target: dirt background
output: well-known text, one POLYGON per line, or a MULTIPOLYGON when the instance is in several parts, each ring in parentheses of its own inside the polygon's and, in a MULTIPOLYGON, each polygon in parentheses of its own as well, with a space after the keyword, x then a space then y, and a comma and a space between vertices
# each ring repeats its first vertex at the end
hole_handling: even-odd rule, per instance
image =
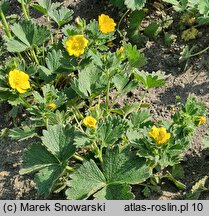
MULTIPOLYGON (((200 100, 205 102, 208 109, 209 107, 209 53, 207 52, 189 60, 188 67, 184 71, 185 64, 179 60, 181 48, 186 44, 180 40, 180 32, 174 25, 173 29, 169 29, 169 33, 174 33, 178 36, 177 41, 169 47, 165 46, 161 37, 158 38, 154 41, 148 42, 149 46, 142 47, 142 50, 147 58, 148 63, 143 69, 149 72, 160 70, 170 75, 165 87, 155 89, 150 91, 145 101, 151 104, 151 111, 155 119, 165 119, 171 116, 170 108, 175 102, 175 96, 179 95, 183 103, 190 94, 194 94, 200 100)), ((8 200, 15 199, 39 199, 34 188, 33 176, 29 175, 21 176, 19 174, 22 152, 31 141, 17 142, 8 139, 4 139, 0 138, 0 199, 8 200)), ((171 182, 162 182, 161 186, 161 190, 151 195, 148 199, 162 199, 166 200, 175 199, 183 199, 183 197, 191 188, 195 183, 206 175, 209 175, 209 150, 203 149, 202 142, 204 135, 209 129, 209 120, 207 123, 199 128, 194 138, 190 148, 185 154, 182 164, 186 176, 180 180, 187 185, 187 190, 179 190, 171 182)), ((99 14, 104 13, 112 16, 117 22, 119 17, 117 10, 107 4, 107 1, 91 0, 67 0, 63 1, 65 5, 73 9, 75 13, 75 17, 79 16, 88 20, 98 17, 99 14)), ((200 36, 188 44, 196 43, 199 51, 209 45, 209 27, 207 26, 199 29, 200 36)), ((1 115, 0 116, 0 129, 11 126, 12 123, 5 117, 9 109, 8 104, 0 104, 1 115)), ((138 90, 128 94, 125 98, 124 96, 119 103, 125 103, 128 101, 139 101, 143 90, 138 90)), ((13 0, 9 12, 21 14, 20 4, 13 0)), ((133 190, 137 199, 146 199, 142 195, 140 188, 134 185, 133 190)), ((35 11, 31 10, 32 17, 36 17, 37 22, 42 23, 46 22, 40 14, 35 11)), ((201 194, 200 199, 209 199, 209 190, 201 194)), ((62 199, 65 197, 52 195, 49 199, 62 199)), ((209 181, 206 181, 206 187, 209 188, 209 181)))

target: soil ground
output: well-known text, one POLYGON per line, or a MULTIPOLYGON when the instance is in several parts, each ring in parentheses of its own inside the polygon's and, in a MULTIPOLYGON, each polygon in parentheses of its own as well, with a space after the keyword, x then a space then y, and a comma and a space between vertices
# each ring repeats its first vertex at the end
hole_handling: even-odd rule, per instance
MULTIPOLYGON (((166 86, 150 91, 145 101, 149 103, 151 111, 155 120, 162 119, 166 119, 171 116, 170 107, 175 104, 175 96, 180 96, 183 103, 190 93, 196 95, 199 100, 204 101, 209 110, 209 61, 208 52, 205 53, 189 60, 188 65, 184 71, 185 63, 179 62, 180 52, 185 43, 173 43, 171 47, 166 47, 163 42, 163 39, 159 37, 154 41, 149 42, 147 46, 142 49, 149 63, 142 69, 150 72, 160 70, 170 75, 166 86)), ((20 168, 22 152, 31 141, 23 142, 16 142, 9 139, 0 139, 0 145, 1 149, 0 154, 0 199, 38 199, 34 186, 33 180, 33 176, 20 176, 18 172, 20 168)), ((185 154, 182 164, 186 176, 180 180, 187 185, 187 189, 183 191, 179 190, 171 182, 162 182, 161 190, 152 195, 147 199, 182 199, 184 194, 191 190, 191 187, 200 179, 209 174, 209 150, 203 148, 202 143, 205 133, 209 131, 209 121, 199 128, 194 138, 190 148, 185 154)), ((93 0, 65 0, 64 3, 75 11, 75 17, 79 16, 88 20, 93 18, 97 19, 99 14, 104 13, 111 15, 117 21, 118 17, 113 8, 108 6, 105 1, 93 0)), ((196 49, 201 50, 209 44, 209 32, 208 27, 200 29, 201 35, 189 44, 195 43, 198 45, 196 49)), ((0 129, 11 126, 12 123, 5 117, 9 109, 8 104, 0 104, 1 113, 0 118, 0 129)), ((126 103, 127 101, 140 100, 141 90, 137 90, 129 94, 120 100, 119 103, 126 103)), ((134 186, 133 189, 137 199, 144 199, 139 188, 140 187, 134 186)), ((20 14, 20 7, 14 2, 10 10, 20 14)), ((32 11, 38 22, 43 23, 44 20, 38 12, 32 11)), ((201 194, 200 199, 209 199, 209 190, 201 194)), ((175 28, 169 30, 180 38, 180 33, 175 28)), ((63 199, 63 197, 52 196, 48 199, 63 199)), ((209 181, 206 181, 206 187, 209 188, 209 181)))

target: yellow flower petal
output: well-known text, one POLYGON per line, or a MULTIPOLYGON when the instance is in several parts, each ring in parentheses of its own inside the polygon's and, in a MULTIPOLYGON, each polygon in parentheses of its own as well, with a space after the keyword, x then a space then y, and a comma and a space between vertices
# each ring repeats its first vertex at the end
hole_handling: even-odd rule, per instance
POLYGON ((198 119, 198 126, 199 126, 206 123, 206 117, 202 116, 199 116, 198 119))
POLYGON ((88 44, 88 40, 82 35, 72 35, 74 36, 69 36, 65 43, 66 49, 70 56, 73 56, 78 57, 84 53, 85 49, 86 48, 88 44))
POLYGON ((86 127, 93 128, 95 129, 96 127, 96 123, 97 123, 96 119, 91 116, 88 116, 84 118, 83 121, 83 122, 86 127))
POLYGON ((157 126, 153 126, 152 129, 152 131, 148 132, 148 135, 152 138, 158 143, 156 144, 163 144, 168 143, 166 142, 170 139, 171 135, 170 133, 167 133, 166 128, 163 127, 159 128, 155 127, 157 126))
POLYGON ((56 104, 53 102, 49 104, 48 103, 47 108, 52 109, 56 109, 56 104))
POLYGON ((9 72, 9 84, 11 87, 11 88, 15 89, 20 93, 25 93, 30 87, 29 79, 29 75, 24 72, 23 72, 19 70, 15 69, 9 72))
POLYGON ((102 33, 107 34, 114 31, 115 29, 116 24, 113 19, 108 16, 109 15, 101 14, 98 19, 99 23, 99 28, 102 33))

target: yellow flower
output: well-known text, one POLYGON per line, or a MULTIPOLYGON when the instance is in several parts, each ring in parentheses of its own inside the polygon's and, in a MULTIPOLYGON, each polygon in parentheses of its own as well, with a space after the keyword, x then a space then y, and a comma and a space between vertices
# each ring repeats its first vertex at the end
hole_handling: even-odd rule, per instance
POLYGON ((202 116, 199 116, 198 119, 198 126, 199 126, 206 123, 206 117, 202 116))
POLYGON ((113 19, 108 16, 109 15, 101 14, 98 19, 99 21, 99 28, 102 33, 107 34, 114 31, 115 29, 116 24, 113 19))
POLYGON ((11 87, 11 88, 15 89, 20 93, 25 93, 30 87, 29 79, 29 75, 24 72, 21 71, 17 69, 15 69, 9 72, 9 83, 11 87))
POLYGON ((86 48, 88 44, 88 40, 82 35, 72 35, 74 36, 69 36, 65 43, 67 52, 68 52, 70 56, 73 56, 78 57, 84 53, 84 49, 86 48))
POLYGON ((93 128, 95 129, 96 127, 96 123, 97 123, 96 119, 91 116, 88 116, 84 118, 83 121, 83 122, 86 127, 93 128))
POLYGON ((184 31, 183 32, 181 37, 184 41, 188 41, 192 39, 195 39, 198 34, 198 30, 196 28, 192 27, 184 31))
POLYGON ((164 144, 169 140, 171 135, 169 135, 171 134, 166 132, 166 128, 163 127, 159 128, 155 127, 157 126, 153 126, 152 129, 152 131, 148 132, 148 135, 152 138, 158 143, 156 144, 164 144))
POLYGON ((122 46, 118 49, 117 49, 116 53, 117 55, 121 55, 124 51, 124 47, 122 46))
POLYGON ((47 108, 52 109, 56 109, 57 106, 56 105, 53 101, 51 104, 50 102, 47 106, 47 108))

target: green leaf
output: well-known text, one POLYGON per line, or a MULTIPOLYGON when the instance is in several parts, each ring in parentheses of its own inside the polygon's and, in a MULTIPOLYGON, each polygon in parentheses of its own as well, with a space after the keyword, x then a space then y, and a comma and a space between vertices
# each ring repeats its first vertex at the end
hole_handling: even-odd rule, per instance
POLYGON ((21 169, 20 172, 21 175, 30 173, 38 171, 48 166, 53 165, 59 163, 59 162, 56 157, 51 154, 42 144, 38 143, 32 143, 24 153, 23 156, 23 164, 21 169))
POLYGON ((130 191, 130 187, 126 184, 137 184, 142 182, 146 180, 149 176, 148 168, 144 159, 140 159, 132 152, 126 149, 120 152, 118 147, 113 149, 111 149, 105 154, 103 164, 103 174, 101 171, 93 160, 87 161, 74 172, 70 177, 71 179, 67 183, 70 188, 66 190, 66 195, 68 199, 86 199, 92 195, 94 195, 96 199, 132 199, 133 195, 130 191), (116 193, 109 193, 113 190, 116 193))
POLYGON ((205 0, 203 1, 199 1, 197 5, 198 5, 198 7, 199 13, 204 15, 205 16, 209 15, 209 0, 205 0))
POLYGON ((61 50, 56 51, 56 50, 53 49, 51 53, 50 51, 47 55, 46 60, 46 64, 48 68, 51 72, 56 72, 59 68, 61 65, 61 60, 63 57, 61 50))
POLYGON ((78 78, 74 79, 71 84, 72 89, 80 96, 84 99, 88 99, 90 97, 98 95, 105 87, 104 83, 102 79, 102 71, 97 67, 93 65, 89 65, 79 72, 78 78))
POLYGON ((144 34, 150 38, 150 39, 154 39, 158 32, 157 32, 160 25, 156 22, 151 22, 144 30, 144 34))
POLYGON ((91 160, 84 162, 84 163, 81 167, 76 170, 76 172, 71 175, 71 179, 72 180, 68 181, 68 186, 70 186, 70 188, 66 190, 66 193, 67 199, 77 200, 80 199, 86 199, 93 194, 102 188, 106 185, 106 181, 104 176, 96 164, 93 160, 91 160))
POLYGON ((175 179, 172 175, 172 174, 167 171, 167 173, 166 178, 167 178, 175 184, 176 186, 177 187, 182 190, 185 190, 186 189, 186 185, 179 181, 175 179))
POLYGON ((187 100, 185 104, 182 108, 182 110, 186 113, 191 116, 193 115, 193 116, 197 115, 195 116, 205 116, 203 115, 207 114, 207 110, 206 106, 202 101, 198 101, 198 100, 195 96, 191 95, 187 98, 187 100))
POLYGON ((33 7, 37 10, 45 15, 46 15, 50 12, 48 11, 54 10, 61 6, 61 3, 60 2, 52 3, 51 4, 51 0, 38 0, 38 4, 33 4, 32 7, 33 7))
POLYGON ((117 7, 123 7, 124 5, 124 0, 111 0, 109 1, 117 7))
POLYGON ((50 83, 53 79, 54 81, 55 77, 53 73, 53 71, 49 70, 47 67, 40 65, 37 67, 37 71, 41 80, 42 78, 45 82, 46 83, 50 83))
POLYGON ((143 53, 140 53, 137 49, 136 45, 132 46, 131 43, 127 43, 129 44, 124 44, 125 52, 128 58, 129 62, 132 67, 139 68, 147 64, 147 61, 143 53))
POLYGON ((135 75, 134 73, 135 78, 141 82, 147 90, 152 88, 164 86, 166 82, 166 78, 169 76, 167 76, 163 73, 161 71, 153 72, 151 74, 147 72, 141 71, 136 71, 135 75))
POLYGON ((146 164, 145 159, 142 159, 138 157, 135 153, 136 152, 132 152, 127 148, 120 152, 119 148, 115 147, 114 149, 108 149, 103 159, 103 172, 106 178, 108 183, 115 184, 138 184, 144 182, 149 176, 149 171, 148 173, 149 168, 146 164))
POLYGON ((138 110, 140 105, 139 102, 134 102, 136 103, 132 103, 126 104, 126 105, 122 107, 123 108, 119 110, 121 111, 123 116, 124 116, 124 118, 131 113, 137 111, 138 110))
POLYGON ((128 79, 127 75, 123 74, 116 74, 113 78, 112 80, 114 84, 114 85, 116 88, 118 92, 122 92, 122 91, 129 81, 129 77, 128 79))
MULTIPOLYGON (((33 0, 23 0, 24 4, 28 4, 33 0)), ((22 0, 16 0, 20 3, 21 3, 22 0)))
POLYGON ((141 23, 145 16, 145 13, 141 10, 139 11, 135 11, 131 13, 128 19, 129 23, 129 28, 130 30, 134 30, 138 29, 139 30, 141 23))
POLYGON ((107 117, 99 126, 97 131, 98 137, 101 142, 102 145, 105 146, 112 145, 116 143, 121 137, 127 128, 127 123, 118 116, 119 117, 116 116, 112 117, 107 117))
POLYGON ((13 139, 20 141, 28 139, 33 137, 38 134, 35 133, 35 129, 32 129, 28 127, 23 128, 25 129, 16 128, 12 129, 9 130, 9 137, 11 137, 13 139))
POLYGON ((7 44, 7 48, 9 52, 21 52, 34 46, 37 46, 42 44, 46 41, 47 41, 50 35, 50 31, 48 30, 46 26, 40 26, 36 24, 32 23, 32 21, 30 20, 24 20, 22 21, 14 24, 11 28, 12 31, 16 38, 8 39, 7 44))
POLYGON ((141 10, 144 6, 146 2, 146 0, 125 0, 124 2, 128 9, 129 8, 132 10, 141 10))
POLYGON ((141 128, 147 124, 148 122, 149 124, 150 117, 151 117, 149 112, 147 110, 143 110, 140 112, 134 112, 132 113, 130 118, 133 128, 137 129, 141 128))
POLYGON ((28 50, 28 46, 21 42, 17 40, 13 39, 9 39, 7 42, 7 48, 9 52, 22 52, 26 50, 27 48, 28 50))
POLYGON ((141 23, 144 17, 145 17, 145 13, 141 10, 139 11, 133 11, 130 15, 128 19, 129 25, 128 29, 127 30, 127 35, 130 40, 130 42, 133 44, 137 44, 135 45, 140 46, 145 43, 144 42, 143 36, 141 34, 141 29, 142 31, 141 24, 141 23))
POLYGON ((113 185, 108 185, 106 186, 95 194, 94 195, 95 199, 98 200, 133 200, 135 197, 133 193, 131 191, 131 186, 126 184, 115 184, 113 185))
POLYGON ((174 176, 176 178, 183 178, 184 176, 184 170, 182 166, 180 165, 182 164, 177 164, 173 166, 172 169, 172 176, 174 176))
POLYGON ((35 177, 36 186, 38 190, 38 193, 47 197, 52 190, 56 182, 63 173, 67 165, 67 160, 75 153, 76 147, 74 146, 75 130, 73 127, 64 127, 60 125, 56 125, 52 126, 48 126, 48 130, 43 130, 42 144, 38 143, 33 143, 23 155, 23 166, 19 173, 23 174, 40 171, 38 172, 35 177))
POLYGON ((74 145, 75 130, 73 127, 69 127, 63 128, 63 126, 59 125, 55 125, 53 126, 48 126, 48 129, 43 131, 43 137, 41 138, 44 146, 55 156, 60 160, 62 161, 66 160, 72 156, 75 152, 76 149, 74 145))
POLYGON ((65 169, 66 165, 67 164, 63 165, 55 164, 50 166, 49 166, 39 171, 35 176, 34 182, 36 183, 36 187, 38 191, 39 194, 44 196, 44 198, 47 198, 51 192, 56 182, 63 173, 65 169))
POLYGON ((183 11, 187 8, 188 2, 188 0, 179 0, 181 1, 173 0, 163 0, 164 2, 172 4, 174 9, 178 12, 182 12, 183 11))
MULTIPOLYGON (((9 1, 7 0, 0 0, 0 10, 2 10, 4 14, 5 13, 8 11, 9 5, 9 1)), ((1 20, 1 15, 0 18, 1 20)))
POLYGON ((49 14, 50 18, 54 20, 57 24, 60 27, 67 23, 71 21, 73 17, 72 14, 73 16, 73 11, 63 6, 61 8, 57 10, 58 9, 54 10, 50 10, 48 14, 49 14))

